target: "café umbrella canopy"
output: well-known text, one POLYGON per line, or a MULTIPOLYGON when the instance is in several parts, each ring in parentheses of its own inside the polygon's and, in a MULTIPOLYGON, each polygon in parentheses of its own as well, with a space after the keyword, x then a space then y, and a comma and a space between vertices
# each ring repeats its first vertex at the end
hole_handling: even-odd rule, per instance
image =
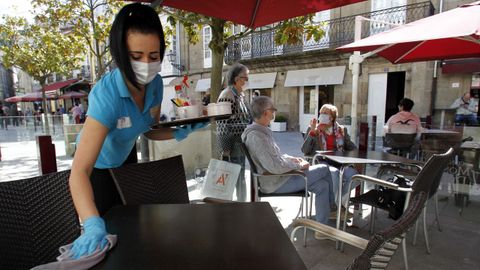
MULTIPOLYGON (((10 97, 5 99, 6 102, 14 103, 23 102, 29 102, 42 101, 42 92, 30 92, 32 93, 27 93, 23 95, 10 97)), ((57 99, 57 97, 54 93, 48 92, 46 94, 46 99, 49 100, 53 100, 57 99)))
POLYGON ((158 0, 154 1, 148 0, 137 0, 137 2, 151 2, 154 6, 158 4, 162 6, 170 7, 196 13, 229 21, 246 26, 250 28, 255 28, 267 25, 284 20, 317 12, 364 1, 366 0, 338 0, 334 1, 330 0, 239 0, 235 1, 217 0, 158 0))
POLYGON ((377 34, 337 48, 338 51, 347 52, 359 51, 363 53, 372 52, 388 60, 393 63, 401 63, 421 61, 480 57, 480 0, 466 5, 403 25, 399 26, 388 31, 377 34))

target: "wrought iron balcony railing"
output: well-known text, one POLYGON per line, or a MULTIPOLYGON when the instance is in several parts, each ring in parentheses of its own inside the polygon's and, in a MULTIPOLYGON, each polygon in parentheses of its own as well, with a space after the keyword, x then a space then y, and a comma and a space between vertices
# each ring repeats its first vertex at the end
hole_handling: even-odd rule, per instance
POLYGON ((231 63, 242 60, 258 58, 277 55, 283 55, 308 51, 326 49, 332 49, 354 41, 354 32, 355 16, 360 15, 375 20, 371 22, 362 23, 362 38, 391 29, 391 24, 405 24, 434 14, 434 7, 430 1, 423 2, 365 13, 319 22, 325 31, 324 37, 318 41, 304 39, 304 42, 294 45, 276 45, 274 41, 274 29, 256 31, 244 37, 235 40, 228 44, 225 54, 225 63, 231 63), (386 22, 390 24, 381 23, 386 22))

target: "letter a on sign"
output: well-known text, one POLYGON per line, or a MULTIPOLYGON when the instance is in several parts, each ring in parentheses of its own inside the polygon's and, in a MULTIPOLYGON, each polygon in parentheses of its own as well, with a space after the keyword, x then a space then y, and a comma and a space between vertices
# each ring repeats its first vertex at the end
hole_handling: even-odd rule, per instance
POLYGON ((228 174, 221 174, 219 178, 217 179, 216 184, 220 184, 224 186, 225 186, 225 183, 228 177, 228 174))

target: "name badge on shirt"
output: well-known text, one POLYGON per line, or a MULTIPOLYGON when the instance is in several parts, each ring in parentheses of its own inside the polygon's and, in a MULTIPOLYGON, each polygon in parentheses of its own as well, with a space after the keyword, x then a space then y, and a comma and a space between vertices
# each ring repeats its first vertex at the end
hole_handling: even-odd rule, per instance
POLYGON ((117 120, 117 127, 118 129, 129 128, 132 126, 131 122, 130 117, 122 117, 117 120))

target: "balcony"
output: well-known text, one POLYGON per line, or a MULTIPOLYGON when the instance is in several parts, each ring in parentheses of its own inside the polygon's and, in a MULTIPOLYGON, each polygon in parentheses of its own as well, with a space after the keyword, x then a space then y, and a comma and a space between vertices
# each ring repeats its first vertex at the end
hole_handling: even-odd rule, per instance
POLYGON ((304 42, 294 45, 276 45, 274 41, 274 30, 270 29, 266 30, 256 31, 244 37, 235 40, 228 44, 225 54, 225 62, 230 64, 238 61, 273 56, 327 49, 333 49, 342 45, 353 42, 354 38, 354 32, 355 16, 359 15, 377 21, 377 22, 362 23, 362 38, 391 29, 392 26, 381 22, 386 22, 392 24, 404 24, 430 16, 434 14, 434 7, 430 1, 418 3, 370 12, 357 14, 350 16, 319 22, 325 31, 325 36, 318 41, 304 39, 304 42))

